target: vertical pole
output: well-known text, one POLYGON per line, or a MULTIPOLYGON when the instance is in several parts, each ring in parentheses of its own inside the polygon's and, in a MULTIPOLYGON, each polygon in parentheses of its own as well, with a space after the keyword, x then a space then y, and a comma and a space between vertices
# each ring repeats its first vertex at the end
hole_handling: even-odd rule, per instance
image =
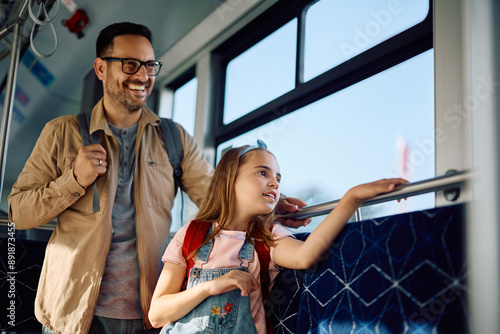
POLYGON ((5 169, 5 166, 7 158, 8 138, 15 94, 15 90, 20 52, 20 43, 22 36, 22 28, 23 22, 17 22, 14 27, 14 36, 13 40, 10 67, 9 71, 4 104, 4 110, 0 132, 0 198, 2 193, 5 169))
POLYGON ((358 222, 362 220, 361 209, 362 208, 358 208, 355 213, 354 215, 356 223, 357 222, 358 222))
MULTIPOLYGON (((13 30, 14 34, 12 46, 11 59, 7 82, 2 121, 0 129, 0 198, 1 200, 5 170, 5 166, 7 158, 8 139, 15 95, 15 89, 17 77, 17 71, 19 62, 22 36, 22 31, 23 25, 26 19, 28 6, 29 6, 29 0, 24 0, 20 7, 16 22, 13 30)), ((3 30, 2 33, 6 33, 3 30)))
POLYGON ((500 26, 499 0, 463 0, 459 4, 467 10, 467 25, 462 29, 468 33, 464 37, 467 42, 467 65, 469 72, 467 101, 473 108, 470 114, 473 122, 475 164, 478 172, 474 182, 474 196, 470 206, 466 230, 467 244, 470 328, 469 333, 500 334, 500 228, 499 224, 500 208, 500 155, 499 151, 500 145, 500 92, 499 88, 500 78, 500 52, 498 30, 500 26))

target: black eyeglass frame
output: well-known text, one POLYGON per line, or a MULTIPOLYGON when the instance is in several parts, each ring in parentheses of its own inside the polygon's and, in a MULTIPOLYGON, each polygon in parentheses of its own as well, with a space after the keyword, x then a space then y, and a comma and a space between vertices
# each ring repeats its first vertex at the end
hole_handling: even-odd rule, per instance
POLYGON ((137 59, 133 58, 125 58, 105 57, 101 57, 103 60, 111 62, 118 62, 118 61, 122 62, 122 72, 126 74, 132 75, 137 73, 143 65, 146 69, 146 74, 148 71, 146 65, 149 64, 153 63, 156 65, 158 65, 158 69, 155 74, 150 74, 148 73, 148 76, 154 76, 158 75, 160 71, 163 64, 162 62, 156 60, 152 61, 141 61, 137 59), (125 72, 124 67, 124 62, 128 60, 132 60, 137 62, 140 64, 135 72, 131 73, 125 72))

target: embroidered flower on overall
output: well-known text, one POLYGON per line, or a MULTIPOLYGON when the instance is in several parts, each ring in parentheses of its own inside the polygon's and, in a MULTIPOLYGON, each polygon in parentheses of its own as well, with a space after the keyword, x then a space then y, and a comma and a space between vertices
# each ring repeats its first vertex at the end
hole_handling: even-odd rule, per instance
POLYGON ((233 304, 229 303, 226 302, 225 306, 222 307, 222 309, 216 305, 214 305, 212 310, 211 308, 210 313, 211 311, 212 315, 210 322, 213 323, 218 323, 219 325, 223 325, 226 319, 226 315, 233 311, 233 304))
POLYGON ((212 316, 215 316, 220 314, 220 307, 218 307, 214 305, 214 308, 211 310, 212 316))
POLYGON ((234 305, 226 302, 226 306, 223 307, 223 311, 226 311, 224 312, 229 313, 231 310, 232 312, 232 306, 234 305))

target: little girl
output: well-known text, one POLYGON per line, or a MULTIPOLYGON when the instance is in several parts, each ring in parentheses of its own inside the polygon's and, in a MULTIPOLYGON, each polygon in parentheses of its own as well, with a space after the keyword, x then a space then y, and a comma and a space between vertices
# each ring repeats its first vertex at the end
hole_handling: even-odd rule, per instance
POLYGON ((280 170, 276 158, 264 147, 244 146, 227 151, 217 166, 207 194, 194 221, 189 224, 212 223, 205 239, 188 258, 194 258, 195 264, 190 273, 186 291, 182 289, 186 275, 187 261, 182 252, 183 242, 188 225, 181 228, 170 243, 163 257, 164 266, 153 294, 149 318, 154 327, 164 326, 161 333, 201 333, 207 330, 219 333, 266 333, 265 313, 259 279, 260 265, 254 248, 255 240, 259 240, 270 248, 269 274, 272 282, 279 271, 278 266, 293 269, 305 269, 313 266, 332 243, 362 202, 374 197, 379 194, 392 191, 397 186, 406 182, 402 179, 386 179, 357 186, 349 190, 335 208, 304 242, 296 239, 284 228, 273 222, 275 208, 279 198, 280 170))

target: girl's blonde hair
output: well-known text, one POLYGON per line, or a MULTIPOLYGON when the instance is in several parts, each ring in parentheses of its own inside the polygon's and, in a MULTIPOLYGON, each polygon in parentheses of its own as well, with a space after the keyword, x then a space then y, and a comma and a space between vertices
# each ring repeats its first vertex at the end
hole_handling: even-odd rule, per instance
MULTIPOLYGON (((189 259, 195 256, 201 247, 215 237, 231 220, 234 215, 235 191, 234 186, 239 167, 248 161, 249 156, 258 150, 273 154, 265 148, 261 147, 257 147, 241 155, 241 152, 249 146, 243 146, 236 148, 232 148, 225 153, 217 165, 206 196, 204 199, 194 220, 198 221, 217 222, 217 226, 203 242, 189 255, 189 259)), ((258 241, 262 241, 268 247, 275 245, 271 235, 271 229, 274 219, 274 210, 270 213, 257 216, 249 223, 246 236, 249 242, 258 241)))

